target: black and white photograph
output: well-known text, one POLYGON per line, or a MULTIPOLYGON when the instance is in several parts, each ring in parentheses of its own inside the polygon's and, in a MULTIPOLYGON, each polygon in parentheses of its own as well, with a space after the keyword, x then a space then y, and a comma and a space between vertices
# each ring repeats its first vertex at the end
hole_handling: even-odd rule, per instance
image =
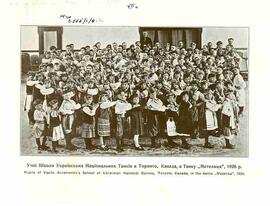
POLYGON ((1 114, 0 145, 2 196, 2 205, 38 206, 106 206, 115 204, 119 206, 194 206, 226 206, 267 205, 268 190, 264 189, 269 179, 269 107, 270 76, 269 43, 267 38, 270 34, 269 15, 269 2, 265 0, 252 1, 234 0, 222 1, 206 0, 202 1, 156 0, 14 0, 1 2, 1 12, 1 97, 0 106, 1 114))
POLYGON ((249 157, 249 27, 200 27, 108 26, 88 26, 20 25, 21 78, 20 99, 20 155, 25 156, 141 156, 174 157, 249 157))

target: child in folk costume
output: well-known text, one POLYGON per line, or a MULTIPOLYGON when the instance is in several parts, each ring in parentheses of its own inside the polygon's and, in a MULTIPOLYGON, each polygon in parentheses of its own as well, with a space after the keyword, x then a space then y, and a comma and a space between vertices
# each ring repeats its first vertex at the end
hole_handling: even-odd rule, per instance
POLYGON ((68 76, 67 73, 63 72, 62 72, 60 76, 60 79, 58 85, 59 88, 62 89, 64 88, 68 80, 68 76))
POLYGON ((93 96, 93 100, 94 102, 98 102, 98 95, 99 91, 95 84, 95 80, 94 79, 90 79, 88 83, 87 95, 88 94, 93 96))
POLYGON ((227 91, 225 95, 226 95, 225 101, 224 101, 222 109, 222 117, 221 115, 222 122, 223 134, 225 138, 225 142, 226 144, 224 148, 230 149, 234 149, 236 147, 230 143, 230 141, 235 133, 237 135, 238 120, 238 108, 236 103, 234 100, 234 96, 233 91, 227 91))
POLYGON ((245 105, 245 92, 246 84, 242 76, 241 76, 239 67, 235 67, 233 70, 235 77, 234 75, 233 83, 238 93, 238 99, 239 111, 239 115, 241 115, 243 113, 245 105))
POLYGON ((33 127, 33 133, 36 140, 36 143, 38 147, 38 150, 43 150, 47 149, 46 144, 46 137, 44 137, 43 133, 45 129, 45 126, 47 122, 47 115, 43 108, 42 102, 43 101, 38 99, 34 101, 34 105, 35 109, 33 117, 35 122, 34 126, 33 127), (41 141, 40 141, 43 136, 42 143, 41 145, 41 141))
POLYGON ((172 88, 171 92, 176 96, 176 102, 178 100, 180 96, 183 91, 181 90, 178 82, 173 82, 172 84, 172 88))
POLYGON ((224 94, 230 91, 231 93, 232 91, 232 93, 231 97, 233 101, 237 104, 238 108, 238 112, 239 110, 239 108, 237 100, 238 92, 235 88, 232 82, 230 81, 226 81, 228 82, 224 82, 224 94))
POLYGON ((97 114, 98 119, 97 120, 97 124, 98 134, 100 138, 101 149, 105 151, 106 151, 109 149, 106 145, 104 139, 104 137, 110 137, 111 135, 111 124, 113 115, 112 112, 112 107, 117 103, 109 101, 108 96, 107 94, 102 94, 100 98, 100 106, 98 111, 97 114))
POLYGON ((190 110, 191 114, 192 126, 192 131, 191 136, 194 140, 195 139, 199 136, 199 127, 198 123, 199 113, 199 108, 202 103, 202 102, 199 101, 199 95, 197 94, 193 94, 191 97, 191 98, 190 102, 192 106, 190 110))
MULTIPOLYGON (((164 103, 162 104, 166 103, 166 96, 169 92, 170 94, 170 89, 168 88, 166 89, 163 84, 163 82, 159 81, 160 82, 156 82, 155 89, 156 87, 156 94, 157 98, 161 100, 164 103)), ((160 112, 159 115, 159 127, 160 125, 159 131, 159 135, 162 136, 166 136, 165 130, 166 128, 166 119, 165 112, 160 112)))
MULTIPOLYGON (((178 125, 179 117, 179 113, 178 115, 179 110, 179 106, 176 102, 176 98, 174 94, 173 95, 172 93, 167 95, 167 99, 168 103, 166 113, 166 115, 168 119, 166 123, 167 125, 167 134, 168 146, 171 147, 178 147, 179 145, 172 140, 174 139, 172 138, 177 137, 181 135, 176 131, 176 125, 178 125)), ((182 147, 188 149, 190 148, 189 144, 187 143, 186 138, 185 136, 181 136, 182 142, 182 147)))
POLYGON ((202 80, 200 84, 199 92, 200 91, 203 95, 208 89, 209 84, 208 81, 204 80, 202 80))
MULTIPOLYGON (((149 97, 149 92, 148 90, 149 88, 146 82, 143 82, 138 85, 138 89, 137 91, 133 90, 139 95, 140 100, 140 104, 144 107, 145 107, 149 97)), ((143 110, 144 127, 144 131, 147 131, 148 120, 148 116, 147 113, 148 113, 146 109, 143 110)))
POLYGON ((233 74, 229 69, 228 71, 227 69, 223 71, 223 73, 224 77, 223 82, 227 82, 232 81, 232 78, 233 74))
POLYGON ((133 139, 135 147, 135 150, 144 150, 144 149, 139 143, 139 136, 144 135, 144 127, 143 116, 143 112, 144 108, 139 104, 140 99, 138 94, 134 94, 131 98, 132 104, 132 108, 128 111, 126 113, 126 117, 130 117, 131 133, 134 137, 133 139))
POLYGON ((36 82, 33 88, 33 100, 35 101, 37 99, 44 100, 44 96, 43 96, 40 91, 43 87, 44 89, 44 80, 45 78, 43 73, 41 72, 37 74, 36 74, 35 78, 34 78, 36 82))
POLYGON ((193 80, 190 84, 191 85, 191 89, 189 91, 190 102, 192 105, 191 109, 190 107, 191 117, 192 126, 191 129, 191 138, 196 139, 199 134, 198 123, 198 108, 201 104, 201 102, 205 101, 205 98, 203 94, 199 89, 199 83, 197 80, 193 80))
POLYGON ((177 131, 183 138, 182 137, 183 146, 188 149, 190 146, 187 142, 185 137, 190 137, 190 136, 192 132, 192 115, 191 111, 192 105, 189 100, 189 95, 187 91, 184 91, 181 95, 181 100, 179 106, 179 117, 177 123, 177 131))
POLYGON ((26 93, 24 105, 24 110, 27 111, 28 116, 29 124, 34 124, 33 114, 34 110, 33 106, 32 108, 33 98, 33 89, 34 85, 38 83, 38 81, 34 81, 34 73, 32 72, 28 72, 27 76, 26 85, 26 93))
POLYGON ((82 138, 84 138, 86 149, 91 150, 96 149, 96 148, 92 143, 92 137, 93 139, 96 135, 96 131, 95 128, 96 124, 95 121, 95 117, 96 111, 99 105, 94 103, 93 100, 93 96, 88 94, 84 96, 84 103, 82 106, 82 135, 81 133, 82 138))
POLYGON ((81 76, 78 80, 78 82, 76 86, 77 91, 78 95, 79 102, 82 103, 85 95, 87 91, 88 87, 87 83, 86 83, 84 78, 82 77, 81 76))
MULTIPOLYGON (((225 98, 224 91, 224 85, 222 81, 217 81, 216 83, 215 90, 213 92, 214 97, 215 101, 219 104, 222 104, 225 98)), ((219 136, 220 136, 221 133, 222 135, 221 120, 221 109, 220 109, 216 112, 218 123, 218 129, 216 135, 219 136)))
POLYGON ((76 148, 76 146, 72 144, 72 138, 75 131, 74 126, 74 120, 75 116, 74 115, 75 111, 79 109, 81 106, 81 105, 76 103, 75 101, 71 99, 74 95, 73 92, 72 92, 68 90, 64 90, 63 95, 63 100, 59 110, 62 114, 62 122, 65 136, 66 144, 66 148, 69 150, 75 150, 76 148))
MULTIPOLYGON (((49 129, 50 117, 50 108, 48 104, 55 96, 54 91, 54 89, 50 87, 50 83, 51 82, 47 81, 40 90, 40 92, 43 96, 43 109, 45 112, 47 116, 47 121, 45 123, 45 127, 43 133, 43 137, 44 135, 43 141, 45 138, 45 142, 47 137, 51 136, 50 127, 49 129)), ((48 146, 47 148, 49 148, 48 146)))
POLYGON ((123 91, 118 94, 118 99, 116 102, 115 108, 116 120, 116 140, 117 148, 116 148, 118 152, 122 152, 123 150, 123 135, 127 133, 129 125, 125 116, 125 113, 129 110, 131 109, 131 104, 127 102, 127 93, 126 95, 123 91))
POLYGON ((61 122, 61 117, 59 109, 59 104, 57 99, 54 99, 50 101, 49 104, 51 106, 50 117, 50 128, 52 140, 52 151, 56 153, 58 152, 57 149, 57 148, 59 145, 59 140, 64 139, 64 134, 61 122))
POLYGON ((157 143, 156 142, 157 136, 160 132, 160 120, 159 118, 161 114, 165 112, 166 108, 163 104, 163 103, 159 98, 158 100, 156 90, 155 88, 151 88, 149 92, 149 98, 146 104, 146 109, 148 109, 148 131, 151 138, 151 147, 154 148, 159 148, 161 145, 157 143))
POLYGON ((222 106, 222 104, 217 104, 215 100, 213 98, 213 93, 210 88, 209 90, 206 91, 205 96, 205 101, 201 106, 199 112, 199 126, 202 138, 205 138, 205 145, 203 145, 207 148, 211 148, 215 147, 213 145, 209 143, 209 136, 216 132, 216 131, 218 127, 218 123, 216 113, 222 106))
POLYGON ((115 91, 113 87, 107 82, 105 82, 103 86, 104 90, 104 92, 108 94, 108 96, 111 101, 115 98, 114 95, 114 91, 115 91))

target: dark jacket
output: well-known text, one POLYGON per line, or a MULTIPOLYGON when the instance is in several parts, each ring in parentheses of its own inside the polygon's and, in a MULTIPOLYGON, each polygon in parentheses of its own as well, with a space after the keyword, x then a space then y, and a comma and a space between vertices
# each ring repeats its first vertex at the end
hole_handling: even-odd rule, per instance
POLYGON ((192 114, 190 108, 190 102, 183 102, 183 100, 180 104, 179 109, 179 120, 177 124, 177 132, 187 134, 191 134, 192 130, 192 114))
POLYGON ((148 37, 142 37, 141 42, 141 46, 143 47, 145 45, 150 45, 152 48, 152 40, 148 37))

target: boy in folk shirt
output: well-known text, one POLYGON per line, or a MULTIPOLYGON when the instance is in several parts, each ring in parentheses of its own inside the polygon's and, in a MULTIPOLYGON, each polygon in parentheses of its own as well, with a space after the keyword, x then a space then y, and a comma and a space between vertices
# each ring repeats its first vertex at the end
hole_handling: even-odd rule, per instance
POLYGON ((118 99, 116 102, 115 108, 116 122, 116 140, 117 148, 116 148, 118 152, 122 152, 123 150, 123 135, 127 133, 129 125, 128 124, 126 116, 125 118, 125 113, 132 108, 131 104, 127 102, 127 98, 126 94, 123 91, 118 94, 118 99))

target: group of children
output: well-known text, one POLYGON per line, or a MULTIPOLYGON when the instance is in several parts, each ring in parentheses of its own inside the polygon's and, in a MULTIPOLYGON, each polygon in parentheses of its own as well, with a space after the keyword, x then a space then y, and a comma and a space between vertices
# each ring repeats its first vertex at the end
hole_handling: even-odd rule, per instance
POLYGON ((45 54, 38 71, 29 71, 26 80, 26 95, 24 107, 28 114, 29 122, 33 127, 33 133, 39 151, 50 149, 46 144, 48 136, 52 141, 52 151, 58 153, 57 148, 61 147, 58 140, 65 139, 67 150, 75 150, 79 148, 72 143, 72 139, 81 136, 85 142, 85 148, 89 150, 99 148, 105 151, 111 146, 106 144, 106 139, 111 137, 116 139, 116 150, 121 153, 125 148, 123 142, 124 138, 132 138, 135 150, 145 150, 140 144, 140 139, 151 137, 151 148, 158 148, 162 145, 157 141, 161 138, 167 138, 166 147, 180 147, 188 149, 192 146, 188 143, 187 138, 201 138, 205 139, 204 147, 209 148, 215 147, 209 142, 209 136, 224 136, 225 140, 224 148, 231 149, 235 147, 230 140, 237 135, 239 128, 239 118, 243 113, 245 105, 245 90, 246 84, 240 73, 239 63, 241 59, 233 46, 233 39, 229 38, 227 47, 222 47, 222 42, 218 41, 216 47, 210 42, 201 49, 197 48, 194 42, 186 49, 181 41, 178 45, 167 44, 165 48, 161 47, 159 41, 152 45, 141 45, 139 41, 129 46, 124 42, 120 45, 114 43, 102 49, 100 41, 91 47, 87 45, 78 51, 74 51, 73 45, 67 45, 65 51, 60 51, 53 46, 45 54), (101 145, 94 144, 92 140, 98 137, 101 145), (181 139, 180 145, 174 141, 177 137, 181 139))

